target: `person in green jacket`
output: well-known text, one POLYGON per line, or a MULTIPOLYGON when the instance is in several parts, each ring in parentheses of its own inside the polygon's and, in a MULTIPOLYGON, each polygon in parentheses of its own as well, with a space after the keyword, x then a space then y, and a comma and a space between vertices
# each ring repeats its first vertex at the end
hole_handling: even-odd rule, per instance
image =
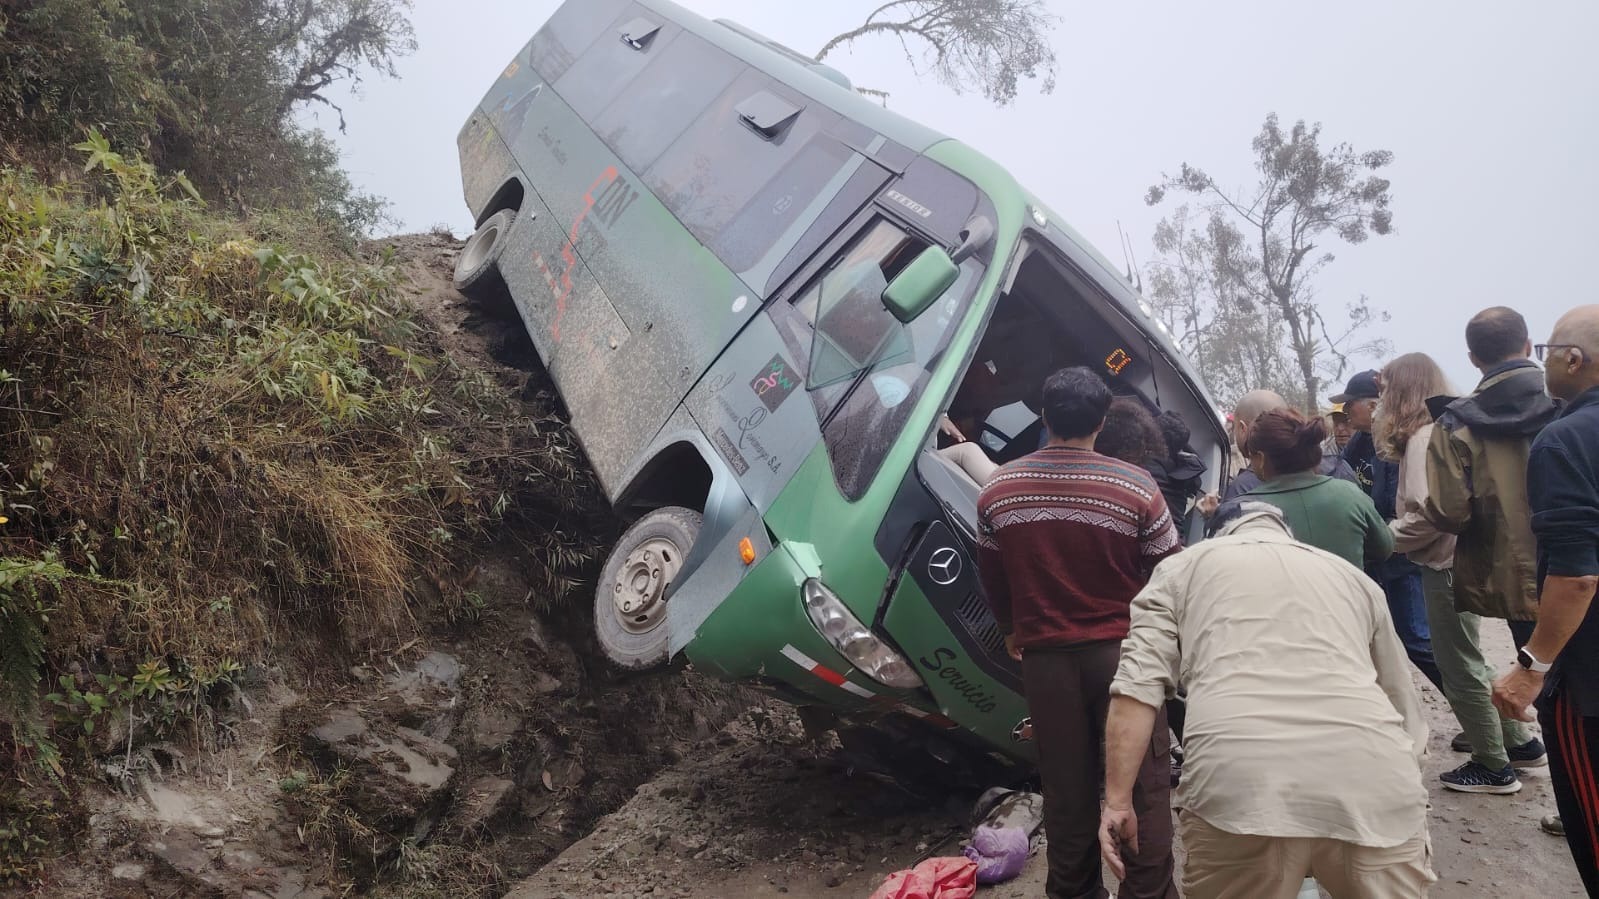
POLYGON ((1321 445, 1327 436, 1326 425, 1318 418, 1307 418, 1296 410, 1284 408, 1263 413, 1255 422, 1243 451, 1264 481, 1240 499, 1263 501, 1281 509, 1296 539, 1343 558, 1358 569, 1390 557, 1394 548, 1394 536, 1368 496, 1356 484, 1317 473, 1322 458, 1321 445))

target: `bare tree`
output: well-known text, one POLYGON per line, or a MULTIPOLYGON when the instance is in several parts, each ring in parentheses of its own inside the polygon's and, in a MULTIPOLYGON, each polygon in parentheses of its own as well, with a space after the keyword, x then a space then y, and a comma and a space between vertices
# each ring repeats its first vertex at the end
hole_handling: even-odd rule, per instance
MULTIPOLYGON (((895 38, 917 75, 931 73, 958 94, 976 88, 997 105, 1007 105, 1016 98, 1022 79, 1041 80, 1040 90, 1047 95, 1055 86, 1056 58, 1047 36, 1058 20, 1046 11, 1043 0, 893 0, 876 8, 860 26, 831 38, 816 55, 821 62, 836 49, 865 37, 885 35, 895 38)), ((881 96, 881 92, 861 92, 881 96)))
POLYGON ((1258 387, 1284 390, 1309 411, 1318 404, 1324 381, 1343 377, 1353 356, 1386 352, 1386 340, 1360 338, 1365 327, 1388 316, 1373 309, 1365 295, 1346 304, 1344 317, 1329 320, 1317 298, 1314 279, 1335 257, 1319 248, 1328 235, 1352 244, 1392 232, 1389 181, 1375 173, 1392 162, 1391 151, 1357 152, 1347 143, 1323 150, 1319 143, 1321 126, 1298 121, 1285 133, 1271 113, 1252 143, 1258 180, 1249 191, 1226 191, 1202 170, 1184 163, 1178 175, 1150 188, 1145 201, 1152 206, 1162 202, 1169 190, 1197 196, 1207 216, 1202 228, 1192 223, 1186 205, 1158 225, 1155 238, 1158 259, 1150 271, 1155 304, 1170 318, 1168 325, 1193 343, 1202 372, 1223 395, 1258 387))
POLYGON ((1184 204, 1157 225, 1154 237, 1155 260, 1146 266, 1148 299, 1156 315, 1177 338, 1204 377, 1214 396, 1225 406, 1230 406, 1246 391, 1257 388, 1274 390, 1291 397, 1301 389, 1285 350, 1286 342, 1282 318, 1273 306, 1242 302, 1224 267, 1217 267, 1218 251, 1237 244, 1238 238, 1225 219, 1213 214, 1196 222, 1192 208, 1184 204))

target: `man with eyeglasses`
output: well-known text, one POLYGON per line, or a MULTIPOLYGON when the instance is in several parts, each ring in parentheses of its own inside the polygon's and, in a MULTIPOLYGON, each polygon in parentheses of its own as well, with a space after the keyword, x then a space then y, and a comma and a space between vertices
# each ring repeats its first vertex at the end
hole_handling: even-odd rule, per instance
POLYGON ((1592 604, 1599 581, 1599 304, 1575 308, 1558 321, 1549 343, 1536 347, 1539 358, 1546 361, 1545 379, 1549 394, 1566 403, 1559 415, 1532 443, 1527 481, 1533 531, 1537 544, 1537 579, 1540 603, 1536 628, 1518 654, 1517 665, 1495 683, 1494 700, 1502 713, 1531 721, 1528 706, 1536 700, 1539 721, 1549 745, 1552 781, 1569 848, 1589 894, 1599 894, 1599 717, 1599 617, 1592 604))

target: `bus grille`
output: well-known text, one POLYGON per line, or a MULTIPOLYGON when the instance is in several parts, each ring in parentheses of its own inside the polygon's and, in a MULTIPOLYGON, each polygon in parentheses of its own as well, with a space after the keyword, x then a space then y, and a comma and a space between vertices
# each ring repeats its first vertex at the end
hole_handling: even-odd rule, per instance
POLYGON ((980 594, 972 591, 956 609, 957 618, 973 638, 990 655, 1002 659, 1005 655, 1004 638, 990 610, 980 594))

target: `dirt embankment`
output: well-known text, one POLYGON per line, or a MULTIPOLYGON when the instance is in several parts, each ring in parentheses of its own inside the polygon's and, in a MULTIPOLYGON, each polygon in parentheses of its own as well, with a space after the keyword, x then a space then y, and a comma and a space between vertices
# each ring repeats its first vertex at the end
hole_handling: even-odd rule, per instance
MULTIPOLYGON (((592 640, 586 584, 549 584, 529 558, 551 551, 548 526, 523 534, 514 523, 491 545, 461 546, 458 582, 438 585, 466 597, 426 624, 426 635, 389 657, 327 658, 250 671, 215 749, 170 745, 140 747, 100 760, 108 782, 77 797, 88 823, 75 855, 56 862, 34 894, 52 896, 263 896, 285 899, 349 894, 499 896, 587 832, 595 820, 623 805, 641 783, 694 753, 754 701, 746 693, 689 673, 621 679, 603 662, 592 640)), ((432 332, 419 338, 519 398, 528 421, 553 423, 560 407, 513 312, 472 304, 448 287, 458 242, 445 236, 419 235, 392 240, 410 276, 409 298, 432 332)), ((560 523, 580 551, 601 558, 617 526, 599 513, 590 521, 560 523)), ((514 445, 492 433, 502 423, 484 421, 483 446, 514 445)), ((536 505, 540 491, 564 486, 529 484, 515 498, 536 505)))

